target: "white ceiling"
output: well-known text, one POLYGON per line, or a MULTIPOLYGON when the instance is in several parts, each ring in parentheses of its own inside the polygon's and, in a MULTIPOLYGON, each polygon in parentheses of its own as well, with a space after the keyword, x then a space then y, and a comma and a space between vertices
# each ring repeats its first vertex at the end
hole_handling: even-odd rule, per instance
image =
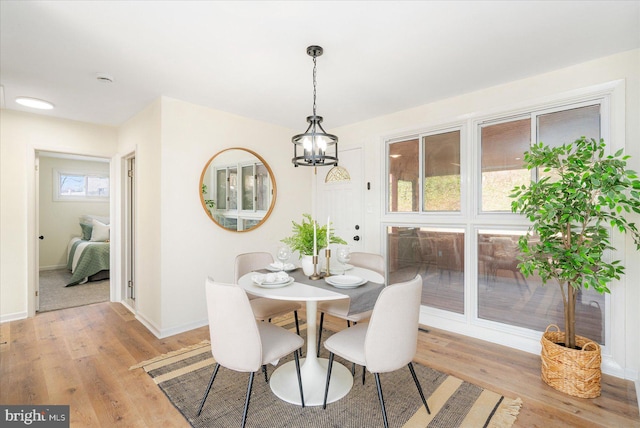
POLYGON ((326 130, 441 99, 640 47, 640 1, 321 1, 248 2, 201 1, 0 1, 0 84, 4 87, 5 109, 30 111, 14 102, 16 96, 29 96, 53 101, 57 108, 42 114, 100 124, 120 125, 154 100, 163 95, 303 131, 312 106, 312 60, 306 53, 306 46, 320 44, 326 51, 318 60, 318 114, 324 116, 326 130), (99 71, 114 76, 113 84, 100 82, 95 78, 99 71))

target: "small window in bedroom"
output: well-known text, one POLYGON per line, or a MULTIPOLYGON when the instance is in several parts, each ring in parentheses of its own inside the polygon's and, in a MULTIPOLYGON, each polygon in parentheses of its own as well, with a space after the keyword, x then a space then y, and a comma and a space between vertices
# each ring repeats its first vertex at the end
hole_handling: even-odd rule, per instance
POLYGON ((59 170, 54 170, 54 175, 53 179, 54 185, 54 200, 59 201, 96 201, 109 202, 109 174, 93 173, 66 172, 59 170))

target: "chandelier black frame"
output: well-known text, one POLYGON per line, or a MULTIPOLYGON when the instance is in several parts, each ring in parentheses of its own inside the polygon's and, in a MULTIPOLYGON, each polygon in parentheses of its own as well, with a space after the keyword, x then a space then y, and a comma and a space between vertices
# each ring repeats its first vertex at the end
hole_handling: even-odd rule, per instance
POLYGON ((323 128, 321 124, 324 119, 316 114, 316 58, 323 54, 323 47, 313 45, 307 48, 306 53, 313 58, 313 115, 306 118, 309 126, 303 134, 298 134, 291 138, 294 145, 294 156, 291 160, 295 167, 302 166, 327 166, 338 165, 338 137, 327 133, 323 128), (299 149, 301 150, 301 155, 297 154, 299 149))

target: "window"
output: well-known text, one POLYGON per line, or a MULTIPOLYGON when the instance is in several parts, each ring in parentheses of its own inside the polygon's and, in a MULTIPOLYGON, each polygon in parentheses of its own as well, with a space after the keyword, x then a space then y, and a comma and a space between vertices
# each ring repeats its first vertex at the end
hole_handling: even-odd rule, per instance
POLYGON ((389 186, 388 190, 389 198, 388 212, 427 212, 460 211, 461 204, 460 147, 460 129, 451 132, 435 133, 388 144, 388 172, 389 186), (422 147, 418 146, 421 140, 422 147))
MULTIPOLYGON (((517 267, 519 251, 517 241, 524 231, 502 231, 480 230, 478 234, 478 281, 478 318, 539 331, 544 331, 549 324, 556 324, 564 331, 564 317, 561 290, 553 280, 544 285, 538 276, 532 276, 525 278, 517 267)), ((577 334, 585 336, 604 345, 604 319, 605 297, 592 289, 580 290, 576 306, 577 334)))
POLYGON ((417 190, 419 189, 419 152, 418 139, 412 139, 410 140, 402 141, 389 144, 388 151, 389 204, 388 209, 391 212, 414 212, 418 211, 419 203, 419 194, 417 190))
POLYGON ((600 139, 600 104, 571 108, 548 113, 530 113, 527 117, 489 123, 480 125, 481 165, 481 212, 511 212, 511 200, 508 195, 514 187, 529 184, 532 173, 523 167, 523 155, 528 149, 532 141, 532 117, 536 127, 535 142, 541 141, 551 145, 559 145, 573 141, 582 136, 600 139))
POLYGON ((414 278, 417 273, 423 278, 422 303, 423 305, 462 314, 464 309, 464 230, 447 228, 405 227, 387 227, 387 234, 389 283, 403 282, 414 278))
POLYGON ((54 184, 55 188, 53 193, 55 201, 97 201, 108 202, 109 198, 109 174, 93 173, 67 172, 54 169, 54 184))
POLYGON ((460 131, 447 132, 449 133, 436 134, 423 137, 424 190, 423 195, 423 211, 460 211, 460 131))
POLYGON ((528 150, 531 143, 531 122, 529 118, 481 126, 481 211, 488 212, 511 211, 511 200, 508 195, 515 186, 530 183, 531 174, 523 165, 523 153, 528 150))
MULTIPOLYGON (((539 277, 524 278, 518 268, 518 239, 529 227, 527 219, 511 212, 511 195, 513 187, 529 184, 545 171, 529 171, 524 166, 524 154, 535 141, 558 145, 574 141, 582 136, 598 139, 602 136, 601 113, 606 98, 521 111, 469 122, 474 128, 469 141, 462 138, 464 126, 445 132, 424 132, 387 142, 388 205, 385 219, 388 272, 390 283, 405 281, 419 274, 423 279, 422 306, 439 310, 427 313, 443 315, 447 320, 460 320, 459 314, 465 315, 466 322, 482 324, 489 322, 503 325, 506 332, 515 327, 541 332, 551 323, 564 327, 563 312, 560 290, 552 281, 543 286, 539 277), (464 194, 469 194, 470 210, 461 209, 464 194), (468 154, 469 162, 461 162, 463 153, 468 154), (462 180, 465 171, 470 180, 462 180), (442 213, 456 213, 455 217, 442 213)), ((591 290, 583 290, 579 298, 577 313, 582 334, 605 344, 605 296, 591 290)))

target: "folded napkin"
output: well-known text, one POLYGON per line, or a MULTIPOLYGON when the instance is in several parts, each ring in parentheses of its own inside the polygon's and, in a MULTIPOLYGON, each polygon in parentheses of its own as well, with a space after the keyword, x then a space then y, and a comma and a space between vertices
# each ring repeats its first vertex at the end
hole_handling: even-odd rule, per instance
POLYGON ((295 265, 291 263, 288 263, 284 264, 281 262, 274 262, 269 265, 272 269, 287 270, 291 270, 295 269, 295 265))
POLYGON ((285 272, 281 271, 277 272, 265 274, 255 274, 251 277, 253 282, 257 284, 283 282, 289 279, 289 275, 285 272))

